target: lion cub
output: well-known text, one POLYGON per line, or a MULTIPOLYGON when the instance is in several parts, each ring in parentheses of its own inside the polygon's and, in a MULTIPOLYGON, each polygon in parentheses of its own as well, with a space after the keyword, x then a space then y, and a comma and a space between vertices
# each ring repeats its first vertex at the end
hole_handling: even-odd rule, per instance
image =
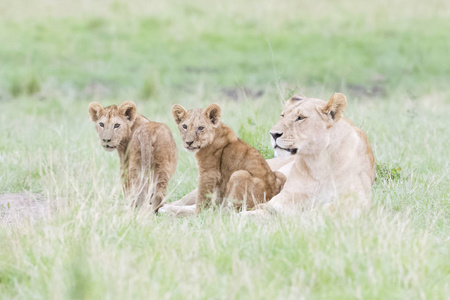
POLYGON ((196 204, 197 213, 210 205, 212 201, 209 197, 213 196, 220 204, 223 200, 234 201, 233 205, 238 209, 242 207, 252 208, 257 204, 266 202, 279 193, 287 178, 282 173, 272 170, 259 152, 248 144, 237 138, 236 134, 227 126, 220 121, 221 109, 217 104, 211 104, 205 109, 194 109, 187 111, 179 105, 173 105, 172 113, 180 131, 184 147, 188 150, 196 153, 199 175, 199 183, 196 204))
POLYGON ((112 105, 105 108, 97 102, 89 103, 89 112, 93 122, 95 122, 101 145, 107 151, 117 150, 120 160, 120 165, 123 181, 123 189, 126 197, 132 197, 134 206, 141 206, 144 202, 149 203, 155 212, 159 209, 165 196, 169 180, 174 174, 177 163, 177 148, 173 137, 168 127, 164 124, 150 121, 142 115, 137 113, 135 104, 130 101, 126 101, 118 106, 112 105))

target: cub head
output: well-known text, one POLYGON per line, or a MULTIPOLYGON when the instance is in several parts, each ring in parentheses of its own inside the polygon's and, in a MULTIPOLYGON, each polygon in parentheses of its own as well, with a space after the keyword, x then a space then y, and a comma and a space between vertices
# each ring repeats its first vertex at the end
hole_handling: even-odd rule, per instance
POLYGON ((292 96, 286 103, 279 122, 270 130, 272 144, 275 149, 276 156, 282 156, 299 153, 304 154, 312 154, 327 147, 330 141, 330 128, 340 120, 346 107, 347 103, 345 95, 338 92, 331 96, 328 102, 318 99, 309 98, 297 95, 292 96))
POLYGON ((136 118, 136 105, 131 101, 126 101, 118 106, 112 105, 104 108, 103 106, 96 102, 91 102, 89 105, 89 112, 94 123, 99 136, 100 142, 103 148, 108 151, 112 151, 116 149, 124 139, 130 138, 132 127, 136 118))
POLYGON ((184 147, 188 150, 194 152, 198 151, 200 149, 209 145, 213 142, 215 135, 215 131, 220 123, 221 109, 219 105, 215 104, 211 104, 205 109, 192 109, 187 111, 180 105, 176 104, 172 108, 173 117, 178 126, 182 139, 184 147))

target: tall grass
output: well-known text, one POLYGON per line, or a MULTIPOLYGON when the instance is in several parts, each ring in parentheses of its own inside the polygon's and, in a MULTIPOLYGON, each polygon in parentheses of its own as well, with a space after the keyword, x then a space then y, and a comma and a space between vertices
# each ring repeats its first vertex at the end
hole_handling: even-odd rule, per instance
MULTIPOLYGON (((39 115, 18 110, 16 120, 11 123, 9 140, 1 139, 8 155, 2 166, 2 189, 11 192, 27 189, 45 195, 53 209, 50 215, 40 222, 30 223, 24 220, 1 228, 0 293, 4 298, 118 298, 303 298, 445 298, 449 291, 449 223, 447 142, 444 138, 447 111, 427 107, 426 101, 407 101, 403 104, 394 101, 370 102, 351 102, 347 115, 369 132, 380 169, 387 171, 378 178, 374 188, 374 206, 368 213, 354 218, 343 212, 331 214, 319 209, 289 218, 277 217, 260 220, 245 219, 235 215, 209 211, 198 217, 183 219, 154 216, 131 210, 121 197, 118 160, 115 154, 102 151, 86 110, 87 101, 63 106, 53 115, 54 102, 40 108, 47 113, 39 115), (412 118, 404 104, 416 107, 422 116, 412 118), (33 139, 44 127, 49 132, 33 139), (74 108, 70 118, 66 107, 74 108), (23 186, 24 177, 30 186, 23 186), (33 148, 22 147, 29 142, 33 148), (393 177, 392 169, 399 173, 393 177)), ((277 119, 277 112, 266 107, 279 107, 269 96, 256 102, 224 103, 224 121, 246 136, 266 137, 268 129, 277 119)), ((191 154, 181 150, 178 169, 169 189, 169 200, 177 199, 196 186, 195 160, 191 154)), ((22 105, 29 106, 29 100, 22 100, 17 103, 5 104, 5 110, 11 112, 22 105)), ((138 108, 143 112, 151 112, 150 103, 138 102, 138 108)), ((167 113, 159 116, 176 131, 167 113)), ((179 136, 175 134, 177 142, 181 144, 179 136)))

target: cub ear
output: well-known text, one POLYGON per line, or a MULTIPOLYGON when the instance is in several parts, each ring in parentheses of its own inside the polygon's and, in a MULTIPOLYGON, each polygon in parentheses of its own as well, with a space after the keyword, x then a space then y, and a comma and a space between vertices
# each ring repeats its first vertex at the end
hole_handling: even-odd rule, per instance
POLYGON ((118 107, 119 114, 123 115, 127 119, 131 122, 134 123, 137 113, 137 111, 135 103, 131 101, 126 101, 121 104, 118 107))
POLYGON ((172 114, 174 119, 177 125, 178 124, 179 124, 187 112, 181 105, 176 104, 172 106, 172 114))
POLYGON ((331 97, 326 105, 322 108, 322 112, 323 114, 331 116, 334 122, 337 122, 342 116, 347 104, 346 96, 344 94, 340 93, 334 93, 331 97))
POLYGON ((217 127, 220 121, 221 113, 221 109, 219 105, 215 104, 212 104, 208 106, 204 111, 205 116, 209 119, 214 126, 217 127))
POLYGON ((102 105, 97 102, 91 102, 89 105, 89 112, 91 116, 92 120, 92 121, 96 122, 100 117, 100 115, 103 110, 104 109, 102 105))

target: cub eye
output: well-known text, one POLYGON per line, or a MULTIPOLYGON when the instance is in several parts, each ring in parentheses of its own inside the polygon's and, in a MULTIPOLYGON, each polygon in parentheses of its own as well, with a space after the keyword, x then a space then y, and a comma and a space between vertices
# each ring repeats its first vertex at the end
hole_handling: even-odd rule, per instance
POLYGON ((104 123, 100 122, 99 125, 100 127, 104 127, 104 123))
POLYGON ((299 117, 295 120, 298 121, 305 119, 307 117, 299 116, 297 116, 299 117))
POLYGON ((198 126, 198 131, 203 131, 204 129, 203 125, 202 127, 201 125, 199 128, 198 126))
POLYGON ((187 129, 187 125, 185 124, 183 124, 182 127, 183 129, 187 129))
POLYGON ((119 128, 120 126, 119 122, 118 124, 117 122, 114 126, 114 128, 119 128))

